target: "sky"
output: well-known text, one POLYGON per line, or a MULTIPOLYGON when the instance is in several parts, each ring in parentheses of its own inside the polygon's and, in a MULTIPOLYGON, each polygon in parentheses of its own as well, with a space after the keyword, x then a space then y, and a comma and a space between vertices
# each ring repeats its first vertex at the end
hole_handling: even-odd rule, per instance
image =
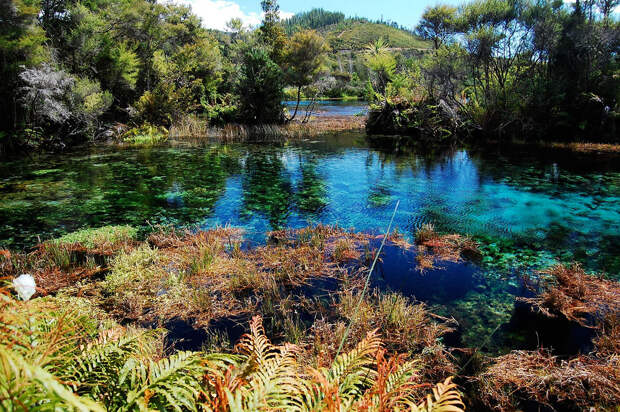
MULTIPOLYGON (((395 21, 400 25, 409 28, 415 28, 425 8, 436 4, 440 2, 457 5, 462 4, 464 0, 384 0, 380 1, 374 0, 279 0, 280 9, 282 18, 287 18, 298 12, 308 11, 314 8, 323 8, 330 11, 341 11, 347 16, 364 17, 373 20, 381 19, 395 21)), ((195 13, 202 18, 204 27, 221 30, 225 30, 227 22, 234 18, 240 18, 246 26, 257 26, 262 19, 260 0, 176 0, 177 2, 190 5, 195 13)), ((566 3, 571 3, 575 0, 565 0, 566 3)), ((620 5, 615 11, 620 13, 620 5)))
MULTIPOLYGON (((416 25, 426 6, 436 4, 438 0, 384 0, 380 2, 376 0, 311 0, 307 1, 291 0, 279 0, 281 17, 285 18, 302 11, 308 11, 314 8, 323 8, 330 11, 341 11, 347 16, 367 17, 372 20, 380 19, 396 21, 401 25, 412 28, 416 25)), ((182 3, 191 5, 195 13, 201 17, 205 26, 209 28, 224 30, 226 22, 235 17, 241 18, 245 25, 258 25, 262 19, 260 4, 260 0, 178 0, 182 3)), ((460 4, 456 1, 447 1, 447 3, 460 4)))

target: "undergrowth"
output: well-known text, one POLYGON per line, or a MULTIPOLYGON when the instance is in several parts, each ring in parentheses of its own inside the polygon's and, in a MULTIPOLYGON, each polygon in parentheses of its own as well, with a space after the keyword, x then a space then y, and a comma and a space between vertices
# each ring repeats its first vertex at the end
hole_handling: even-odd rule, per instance
MULTIPOLYGON (((558 358, 550 348, 512 352, 496 358, 479 357, 482 363, 468 382, 459 368, 460 353, 473 353, 448 346, 443 339, 460 327, 455 321, 433 315, 426 305, 402 294, 370 288, 366 294, 361 294, 375 254, 370 247, 377 237, 332 226, 321 225, 295 230, 270 232, 265 246, 246 247, 241 229, 226 227, 197 231, 161 228, 139 243, 133 229, 126 227, 80 231, 45 243, 26 255, 0 251, 0 269, 5 279, 31 272, 38 287, 33 299, 22 303, 7 287, 0 290, 0 405, 3 410, 339 410, 407 410, 460 411, 465 407, 452 376, 467 384, 472 402, 508 412, 533 404, 569 410, 594 406, 603 410, 618 401, 620 336, 618 284, 586 274, 577 266, 557 266, 546 272, 546 279, 536 297, 524 300, 544 315, 564 318, 597 329, 594 353, 558 358), (205 336, 192 351, 177 351, 173 323, 180 320, 205 336), (240 339, 234 330, 250 331, 240 339)), ((467 237, 437 234, 430 225, 419 230, 414 246, 395 231, 386 240, 403 249, 414 247, 434 265, 443 260, 461 260, 476 255, 476 244, 467 237)))

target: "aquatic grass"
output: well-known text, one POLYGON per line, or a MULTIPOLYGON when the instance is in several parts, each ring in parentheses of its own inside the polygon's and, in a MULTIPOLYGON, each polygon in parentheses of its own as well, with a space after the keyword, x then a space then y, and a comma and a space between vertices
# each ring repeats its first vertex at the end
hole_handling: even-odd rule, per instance
POLYGON ((416 259, 420 270, 431 269, 435 267, 435 262, 437 259, 455 262, 465 259, 479 261, 482 257, 478 244, 470 237, 457 234, 439 234, 435 229, 434 225, 430 223, 425 223, 415 232, 415 243, 417 246, 417 254, 416 259))
POLYGON ((343 238, 337 240, 334 246, 333 251, 333 257, 334 261, 339 262, 345 262, 351 260, 356 259, 360 257, 360 253, 355 242, 351 239, 347 238, 343 238))
POLYGON ((214 263, 216 256, 220 253, 223 248, 221 244, 215 242, 211 243, 203 243, 197 246, 197 250, 193 251, 191 260, 190 265, 190 274, 196 274, 204 272, 208 270, 210 266, 214 263))
POLYGON ((418 244, 423 244, 431 240, 435 239, 439 237, 437 233, 433 224, 431 223, 424 223, 416 230, 415 235, 415 242, 418 244))
POLYGON ((115 248, 134 242, 137 238, 138 230, 132 226, 126 225, 115 225, 84 229, 61 236, 48 242, 48 243, 61 246, 81 246, 87 249, 94 249, 103 250, 115 248))
POLYGON ((620 361, 617 356, 603 357, 580 355, 567 360, 562 360, 554 356, 547 350, 541 349, 536 351, 514 351, 498 358, 476 379, 479 383, 478 393, 486 406, 495 410, 507 412, 517 410, 533 401, 541 405, 553 405, 560 408, 564 405, 568 409, 570 405, 583 410, 594 408, 598 410, 612 410, 617 407, 618 395, 618 386, 620 382, 620 361))
POLYGON ((296 121, 281 125, 275 124, 253 125, 229 124, 219 127, 209 127, 199 122, 188 121, 175 125, 171 129, 170 136, 178 141, 185 142, 195 140, 213 139, 222 142, 269 142, 282 143, 289 140, 297 140, 348 131, 360 131, 364 129, 365 118, 353 116, 323 116, 311 118, 307 123, 296 121))
POLYGON ((176 138, 201 137, 208 136, 209 132, 209 129, 207 120, 194 114, 189 114, 182 117, 174 122, 173 123, 170 128, 169 133, 170 138, 176 138))
POLYGON ((54 242, 50 242, 42 245, 39 248, 42 258, 47 261, 48 265, 52 268, 56 267, 67 271, 71 266, 73 262, 73 251, 70 245, 54 242))
MULTIPOLYGON (((144 372, 173 368, 171 385, 185 385, 188 378, 193 389, 181 398, 188 405, 261 405, 267 398, 273 407, 280 395, 324 408, 327 394, 339 393, 337 387, 350 379, 362 379, 355 385, 360 394, 351 399, 354 406, 400 405, 387 390, 382 404, 376 398, 386 387, 383 380, 406 376, 401 390, 421 408, 429 406, 420 402, 430 382, 441 382, 457 373, 456 359, 444 343, 444 337, 457 326, 453 320, 434 315, 426 305, 401 294, 369 288, 363 293, 373 261, 361 257, 373 236, 351 232, 336 227, 320 226, 274 232, 275 241, 263 246, 236 248, 243 240, 237 229, 228 227, 203 232, 175 229, 156 231, 144 242, 137 242, 112 258, 105 279, 88 277, 54 290, 55 296, 34 299, 33 310, 43 313, 53 312, 65 316, 58 308, 80 311, 86 332, 77 342, 78 348, 88 348, 86 359, 77 355, 65 361, 70 374, 50 369, 60 382, 75 382, 71 389, 112 409, 123 408, 130 392, 151 390, 151 378, 139 380, 133 388, 117 380, 119 368, 144 372), (234 355, 194 352, 190 354, 175 351, 175 340, 164 350, 161 338, 148 338, 144 344, 136 342, 147 332, 119 326, 115 321, 128 325, 168 326, 172 332, 174 320, 181 319, 198 331, 205 330, 204 349, 231 352, 229 334, 219 329, 218 322, 245 322, 256 314, 263 315, 264 327, 253 321, 255 343, 280 342, 271 346, 276 351, 296 343, 295 354, 289 359, 295 378, 317 395, 310 400, 298 397, 297 390, 277 388, 279 395, 264 387, 255 374, 271 371, 256 366, 265 359, 238 347, 234 355), (367 341, 369 334, 381 338, 381 348, 367 353, 373 359, 359 375, 335 377, 334 372, 367 341), (340 266, 336 250, 339 244, 359 251, 360 257, 340 266), (195 258, 204 259, 201 270, 190 270, 195 258), (92 360, 102 352, 114 357, 96 363, 92 360), (75 366, 74 357, 89 367, 75 366), (93 364, 93 376, 87 370, 93 364), (396 372, 405 367, 405 375, 396 372), (400 353, 389 358, 386 353, 400 353), (95 376, 106 376, 100 382, 95 376)), ((504 372, 518 360, 488 359, 481 380, 476 380, 471 394, 501 409, 504 395, 509 394, 511 404, 502 410, 513 410, 523 402, 538 402, 556 407, 580 405, 581 387, 592 382, 594 395, 604 400, 597 406, 608 406, 612 395, 606 385, 617 385, 617 357, 620 326, 614 301, 609 303, 615 292, 604 279, 579 272, 569 266, 550 279, 547 288, 558 287, 572 299, 570 308, 584 304, 591 289, 601 304, 594 353, 561 359, 548 352, 554 363, 529 373, 551 376, 553 380, 537 381, 518 369, 504 372), (590 278, 605 286, 588 287, 590 278), (484 385, 491 385, 497 392, 489 392, 484 385), (569 382, 577 382, 577 388, 569 388, 569 382)), ((0 334, 5 324, 15 325, 10 316, 18 305, 10 295, 0 295, 0 334), (11 302, 5 314, 2 308, 3 296, 11 302)), ((159 386, 159 391, 145 401, 150 408, 167 409, 166 391, 159 386)), ((395 231, 381 237, 383 242, 407 249, 406 241, 395 231)), ((73 267, 66 271, 56 267, 54 276, 67 279, 76 272, 73 267)), ((468 239, 446 238, 450 247, 463 246, 468 239)), ((24 258, 8 252, 11 262, 24 258)), ((538 297, 543 302, 547 290, 543 289, 538 297)), ((567 312, 578 319, 582 312, 567 312)), ((47 316, 43 324, 55 326, 47 316)), ((381 258, 380 253, 373 253, 373 259, 381 258)), ((37 258, 35 251, 28 259, 37 258)), ((558 316, 563 312, 549 311, 558 316)))

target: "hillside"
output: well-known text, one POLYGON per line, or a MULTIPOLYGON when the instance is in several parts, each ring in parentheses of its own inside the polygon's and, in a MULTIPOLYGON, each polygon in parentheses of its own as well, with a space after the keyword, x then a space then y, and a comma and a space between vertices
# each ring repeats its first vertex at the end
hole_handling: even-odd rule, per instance
POLYGON ((361 21, 347 21, 319 29, 319 32, 323 33, 329 43, 332 50, 360 50, 370 43, 375 41, 381 37, 387 41, 390 47, 395 48, 412 49, 425 49, 430 46, 427 42, 407 31, 380 23, 367 22, 361 21))
POLYGON ((430 44, 404 28, 399 28, 397 24, 392 22, 372 22, 363 18, 346 18, 341 12, 332 12, 321 9, 314 9, 307 12, 299 13, 284 21, 285 29, 289 35, 300 29, 314 29, 320 32, 327 40, 333 51, 344 50, 361 50, 368 44, 382 37, 389 42, 390 47, 400 49, 427 49, 430 44))

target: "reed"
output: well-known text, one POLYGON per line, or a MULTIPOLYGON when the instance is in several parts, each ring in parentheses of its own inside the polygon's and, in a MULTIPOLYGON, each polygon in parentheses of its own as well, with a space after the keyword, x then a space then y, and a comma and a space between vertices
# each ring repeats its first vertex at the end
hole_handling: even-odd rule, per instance
POLYGON ((307 123, 296 121, 280 125, 276 124, 256 125, 228 124, 218 127, 209 127, 204 120, 193 117, 187 117, 180 120, 170 128, 170 137, 178 141, 188 141, 215 140, 223 143, 242 142, 284 142, 288 140, 297 140, 348 131, 359 131, 364 129, 364 118, 355 116, 336 116, 314 117, 307 123))

